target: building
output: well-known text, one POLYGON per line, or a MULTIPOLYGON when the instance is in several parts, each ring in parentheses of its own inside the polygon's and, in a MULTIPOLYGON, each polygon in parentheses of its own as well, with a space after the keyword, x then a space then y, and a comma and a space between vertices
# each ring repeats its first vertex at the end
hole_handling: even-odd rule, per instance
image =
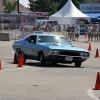
MULTIPOLYGON (((8 13, 4 13, 4 8, 5 8, 2 4, 2 0, 0 0, 0 25, 3 23, 5 27, 8 27, 6 28, 11 27, 12 29, 19 28, 17 27, 21 24, 28 24, 26 25, 34 24, 37 18, 38 19, 47 19, 48 17, 48 12, 35 12, 35 15, 34 13, 34 12, 33 12, 29 9, 25 7, 21 4, 19 4, 19 12, 21 13, 19 13, 16 11, 18 10, 16 6, 16 10, 14 12, 8 13)), ((9 0, 10 2, 14 2, 16 0, 9 0)))
MULTIPOLYGON (((21 4, 19 4, 19 12, 32 12, 27 8, 25 7, 21 4)), ((2 0, 0 0, 0 12, 4 12, 4 8, 5 8, 2 4, 2 0)), ((14 2, 16 0, 9 0, 10 2, 14 2)), ((15 11, 17 11, 17 6, 16 9, 15 11)), ((24 1, 25 0, 23 0, 23 1, 24 1)))

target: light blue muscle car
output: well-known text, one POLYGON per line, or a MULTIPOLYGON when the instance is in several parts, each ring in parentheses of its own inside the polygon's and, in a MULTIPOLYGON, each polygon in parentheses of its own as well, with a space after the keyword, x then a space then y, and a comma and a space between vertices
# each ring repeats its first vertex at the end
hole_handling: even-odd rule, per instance
POLYGON ((13 50, 14 49, 16 56, 17 61, 19 61, 19 57, 21 54, 25 54, 24 55, 25 62, 27 59, 31 59, 40 61, 40 65, 42 66, 46 65, 46 62, 49 62, 53 64, 62 63, 69 64, 74 63, 75 65, 75 67, 80 67, 82 62, 83 62, 88 59, 90 55, 89 51, 81 48, 78 48, 72 45, 66 37, 58 35, 48 34, 43 34, 39 33, 41 34, 31 34, 27 36, 23 39, 15 41, 14 42, 12 46, 13 50))

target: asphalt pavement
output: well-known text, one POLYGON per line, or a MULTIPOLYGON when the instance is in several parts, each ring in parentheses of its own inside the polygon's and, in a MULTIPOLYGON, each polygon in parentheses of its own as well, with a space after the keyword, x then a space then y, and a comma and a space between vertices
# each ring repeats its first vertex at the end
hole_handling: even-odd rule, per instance
MULTIPOLYGON (((39 66, 39 62, 31 60, 27 60, 24 66, 19 68, 17 64, 13 64, 14 56, 14 52, 12 48, 12 43, 13 45, 14 40, 9 40, 11 41, 0 41, 0 57, 2 68, 4 70, 0 70, 0 100, 99 100, 100 94, 100 90, 92 90, 95 86, 97 74, 97 72, 100 72, 100 59, 99 57, 95 58, 97 48, 98 48, 98 52, 100 52, 100 42, 91 42, 91 46, 90 57, 87 61, 83 62, 81 67, 79 68, 75 68, 73 64, 69 65, 64 64, 60 64, 52 66, 53 65, 48 64, 44 67, 39 66)), ((86 42, 84 36, 80 36, 79 41, 72 41, 71 43, 75 46, 80 47, 88 50, 89 44, 90 43, 86 42)))

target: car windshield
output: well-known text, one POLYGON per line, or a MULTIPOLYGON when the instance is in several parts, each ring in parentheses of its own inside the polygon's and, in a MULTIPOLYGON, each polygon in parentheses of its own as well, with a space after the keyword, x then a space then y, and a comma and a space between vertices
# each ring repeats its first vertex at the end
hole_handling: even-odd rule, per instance
POLYGON ((67 45, 71 45, 71 44, 68 40, 68 39, 63 37, 57 36, 39 36, 38 39, 38 43, 42 43, 55 44, 60 44, 58 45, 62 44, 67 45))

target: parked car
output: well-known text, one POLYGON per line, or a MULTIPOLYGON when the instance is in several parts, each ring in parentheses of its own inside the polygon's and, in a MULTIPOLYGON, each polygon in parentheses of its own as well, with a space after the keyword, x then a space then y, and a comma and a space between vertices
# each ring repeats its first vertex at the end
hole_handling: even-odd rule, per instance
POLYGON ((75 67, 80 67, 82 62, 86 61, 89 57, 90 55, 89 51, 84 49, 73 46, 66 37, 58 35, 50 34, 45 34, 37 33, 39 34, 35 33, 37 34, 31 34, 25 37, 24 39, 15 41, 12 46, 13 50, 14 49, 16 56, 17 61, 19 61, 19 57, 21 54, 25 54, 24 55, 25 62, 27 59, 31 59, 35 60, 40 61, 40 65, 42 66, 46 65, 46 62, 51 62, 52 64, 61 63, 70 64, 74 63, 75 65, 75 67))

